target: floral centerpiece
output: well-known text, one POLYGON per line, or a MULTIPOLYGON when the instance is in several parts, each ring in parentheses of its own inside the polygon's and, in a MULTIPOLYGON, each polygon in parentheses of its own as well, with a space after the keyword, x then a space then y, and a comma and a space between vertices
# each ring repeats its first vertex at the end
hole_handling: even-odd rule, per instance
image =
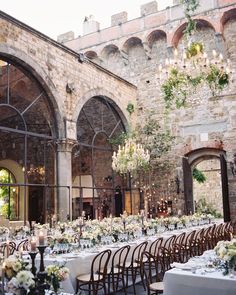
POLYGON ((11 255, 4 261, 5 267, 5 275, 8 281, 8 284, 7 284, 9 292, 15 294, 19 294, 22 289, 25 293, 35 286, 35 282, 33 279, 34 277, 31 271, 30 272, 31 267, 30 263, 16 256, 11 255))
POLYGON ((69 269, 63 265, 48 265, 46 268, 47 276, 47 280, 48 282, 51 286, 54 292, 57 294, 60 288, 60 282, 65 280, 69 275, 69 269))
POLYGON ((6 258, 4 262, 5 264, 5 274, 7 278, 8 279, 10 280, 11 278, 16 276, 19 271, 25 270, 29 270, 31 269, 31 265, 28 261, 24 261, 23 259, 13 255, 12 255, 7 258, 6 258))
POLYGON ((15 277, 11 277, 13 278, 8 282, 8 289, 9 293, 15 294, 17 295, 22 294, 21 290, 26 294, 29 290, 35 286, 34 276, 31 271, 27 270, 22 270, 18 272, 15 277))
POLYGON ((235 238, 230 241, 219 241, 214 249, 218 257, 224 261, 225 265, 225 270, 224 274, 228 274, 230 270, 232 270, 236 271, 236 240, 235 238))
POLYGON ((9 229, 6 227, 0 227, 0 241, 3 241, 7 239, 9 235, 9 229))
POLYGON ((26 237, 24 236, 30 235, 30 228, 27 226, 17 226, 13 231, 14 235, 18 236, 18 235, 22 236, 26 237))

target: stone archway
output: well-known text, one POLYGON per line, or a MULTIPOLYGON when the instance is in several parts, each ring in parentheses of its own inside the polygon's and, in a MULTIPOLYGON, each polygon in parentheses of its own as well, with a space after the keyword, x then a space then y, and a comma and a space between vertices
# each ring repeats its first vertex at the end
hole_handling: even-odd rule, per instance
POLYGON ((193 182, 192 171, 194 167, 201 162, 205 160, 214 159, 219 159, 220 163, 221 180, 222 186, 222 195, 223 209, 224 221, 230 221, 229 198, 228 187, 227 166, 225 156, 226 158, 226 153, 223 149, 209 148, 201 148, 192 151, 186 154, 183 158, 183 178, 184 186, 185 208, 185 214, 189 214, 194 211, 193 188, 193 182))

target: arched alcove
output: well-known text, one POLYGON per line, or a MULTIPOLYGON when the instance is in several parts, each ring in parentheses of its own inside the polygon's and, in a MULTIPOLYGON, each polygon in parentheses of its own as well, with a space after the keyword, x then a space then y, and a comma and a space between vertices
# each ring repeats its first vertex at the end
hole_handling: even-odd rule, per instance
POLYGON ((15 62, 15 57, 7 57, 0 52, 2 59, 0 63, 0 133, 0 162, 6 165, 1 167, 8 169, 15 175, 15 170, 21 171, 23 175, 23 179, 16 178, 15 184, 19 191, 19 202, 18 207, 19 211, 15 218, 27 220, 34 220, 38 222, 44 222, 47 214, 46 212, 48 207, 54 211, 54 192, 46 193, 46 185, 55 185, 56 178, 55 163, 55 152, 53 148, 55 140, 58 136, 57 116, 54 111, 53 106, 55 102, 52 102, 44 88, 34 76, 23 63, 19 60, 15 62))
POLYGON ((112 213, 118 216, 121 212, 115 208, 115 187, 121 184, 121 179, 113 174, 112 165, 112 153, 113 155, 112 139, 116 139, 121 133, 125 131, 125 126, 122 119, 111 100, 103 96, 94 96, 87 101, 82 108, 78 117, 77 124, 77 135, 78 145, 73 149, 72 156, 73 201, 73 217, 79 216, 82 210, 85 210, 87 215, 91 217, 105 217, 112 213))

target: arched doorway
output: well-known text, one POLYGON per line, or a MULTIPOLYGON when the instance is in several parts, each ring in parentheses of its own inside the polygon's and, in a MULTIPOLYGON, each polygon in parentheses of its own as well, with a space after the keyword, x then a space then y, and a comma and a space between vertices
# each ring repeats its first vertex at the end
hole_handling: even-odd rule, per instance
POLYGON ((19 216, 19 190, 17 186, 15 186, 16 181, 15 177, 8 169, 2 168, 0 166, 0 183, 4 183, 9 184, 6 186, 1 186, 0 189, 0 215, 4 216, 6 219, 13 220, 17 220, 19 216), (13 185, 11 187, 10 184, 11 184, 13 185))
MULTIPOLYGON (((46 92, 34 77, 27 71, 23 68, 17 65, 8 59, 3 58, 0 62, 0 163, 9 164, 9 167, 3 166, 2 168, 11 170, 11 163, 16 163, 20 168, 23 173, 23 179, 16 181, 16 185, 24 196, 19 199, 19 210, 17 219, 31 220, 35 220, 39 222, 44 222, 46 217, 54 208, 54 191, 48 189, 49 184, 55 186, 55 162, 54 141, 57 136, 57 132, 55 116, 46 92), (31 198, 37 194, 37 202, 31 198), (38 203, 37 209, 32 204, 38 203)), ((7 183, 0 182, 0 187, 11 186, 11 182, 7 183)))
MULTIPOLYGON (((190 152, 183 157, 183 169, 184 185, 185 207, 185 213, 189 214, 194 212, 195 208, 194 204, 193 187, 193 169, 197 167, 200 163, 204 161, 215 160, 219 161, 220 165, 219 165, 222 193, 223 215, 225 221, 230 221, 229 199, 228 188, 227 166, 226 159, 226 154, 224 150, 213 148, 202 148, 190 152)), ((209 195, 211 192, 209 190, 209 195)))
POLYGON ((112 160, 113 148, 110 139, 116 137, 125 131, 124 124, 117 110, 117 106, 112 101, 105 97, 95 96, 86 102, 79 115, 77 122, 77 135, 78 145, 73 149, 72 158, 73 200, 73 218, 79 216, 83 210, 87 216, 94 218, 109 216, 111 214, 118 216, 122 213, 123 205, 123 197, 119 187, 121 187, 121 179, 113 174, 112 167, 112 160))

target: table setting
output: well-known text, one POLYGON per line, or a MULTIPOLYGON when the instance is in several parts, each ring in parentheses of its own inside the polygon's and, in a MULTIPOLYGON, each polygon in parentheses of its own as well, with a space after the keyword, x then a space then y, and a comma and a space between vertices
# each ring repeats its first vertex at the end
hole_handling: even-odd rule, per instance
MULTIPOLYGON (((235 294, 236 286, 236 270, 235 263, 230 269, 228 268, 229 262, 232 259, 227 252, 222 249, 222 244, 227 245, 236 251, 236 238, 231 241, 220 241, 214 249, 205 251, 203 255, 190 258, 187 263, 179 263, 175 262, 171 265, 172 269, 166 272, 164 278, 164 295, 185 295, 189 294, 194 295, 231 295, 235 294)), ((235 251, 233 255, 235 255, 235 251)))

